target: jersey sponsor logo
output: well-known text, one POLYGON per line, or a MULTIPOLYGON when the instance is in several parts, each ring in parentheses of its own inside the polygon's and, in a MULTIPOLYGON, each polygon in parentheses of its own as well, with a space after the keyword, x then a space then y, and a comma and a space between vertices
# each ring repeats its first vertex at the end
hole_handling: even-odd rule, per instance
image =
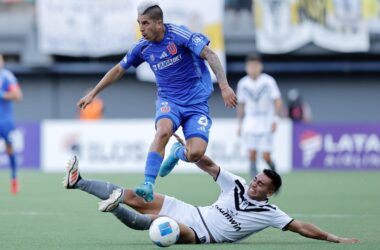
POLYGON ((276 210, 276 207, 271 206, 270 204, 258 205, 253 204, 247 200, 244 196, 245 192, 245 189, 243 185, 239 180, 235 180, 236 185, 234 189, 235 207, 236 211, 251 212, 264 212, 272 210, 270 209, 276 210))
POLYGON ((152 69, 155 71, 164 69, 175 64, 179 62, 182 58, 181 54, 178 55, 158 63, 154 65, 152 65, 152 69))
POLYGON ((234 218, 237 214, 238 213, 234 213, 232 210, 226 209, 225 210, 217 205, 215 205, 215 207, 230 223, 235 230, 237 232, 241 230, 241 223, 237 222, 234 218))
POLYGON ((194 35, 192 38, 192 41, 194 45, 198 45, 203 41, 203 37, 202 37, 198 35, 194 35))
POLYGON ((172 42, 171 41, 167 47, 168 50, 171 55, 175 55, 177 53, 177 49, 176 45, 172 42))
POLYGON ((162 113, 166 113, 170 112, 171 109, 168 102, 163 102, 161 103, 161 107, 160 109, 162 113))
POLYGON ((163 59, 169 56, 167 54, 165 51, 163 51, 160 57, 160 59, 163 59))

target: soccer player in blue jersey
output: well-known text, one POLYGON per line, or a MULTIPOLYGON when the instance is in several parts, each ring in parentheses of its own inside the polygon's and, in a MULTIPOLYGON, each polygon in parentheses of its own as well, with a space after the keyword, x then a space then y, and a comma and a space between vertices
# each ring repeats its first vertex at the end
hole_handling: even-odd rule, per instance
POLYGON ((161 176, 167 175, 180 159, 189 162, 195 162, 201 159, 207 148, 209 132, 212 123, 209 113, 208 99, 214 89, 210 74, 205 62, 206 60, 215 74, 226 106, 233 109, 237 104, 237 99, 235 93, 229 85, 221 63, 216 54, 208 47, 209 39, 202 34, 192 32, 185 27, 163 22, 163 12, 156 1, 142 1, 138 7, 138 24, 143 38, 131 48, 121 62, 114 66, 87 95, 78 102, 79 108, 85 108, 94 98, 97 94, 112 83, 118 80, 130 66, 136 67, 146 61, 156 76, 157 94, 155 123, 156 121, 156 133, 147 157, 145 169, 145 182, 135 189, 137 195, 141 196, 148 202, 153 200, 153 187, 159 171, 161 176), (179 143, 174 144, 167 159, 163 162, 165 147, 173 133, 177 130, 181 125, 187 142, 184 147, 179 143))
POLYGON ((5 142, 6 148, 6 152, 9 156, 11 171, 11 191, 14 195, 18 192, 17 169, 15 156, 11 138, 11 133, 15 128, 15 123, 13 113, 13 108, 12 101, 20 101, 22 98, 22 92, 20 88, 17 80, 13 73, 3 67, 4 65, 4 60, 2 55, 0 53, 0 139, 3 138, 5 142))

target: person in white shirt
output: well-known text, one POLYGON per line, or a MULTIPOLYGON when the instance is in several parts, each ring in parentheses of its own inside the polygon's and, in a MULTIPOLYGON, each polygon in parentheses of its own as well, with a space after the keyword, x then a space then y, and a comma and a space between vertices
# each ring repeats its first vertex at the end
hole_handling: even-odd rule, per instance
MULTIPOLYGON (((273 227, 285 231, 289 230, 305 237, 339 243, 358 243, 356 239, 340 237, 324 231, 313 225, 292 218, 276 206, 268 203, 268 198, 276 192, 281 186, 281 178, 274 170, 266 169, 255 177, 250 184, 246 184, 244 179, 220 168, 208 156, 203 156, 201 160, 196 163, 199 168, 211 175, 221 190, 219 197, 211 206, 197 207, 170 196, 154 193, 154 202, 147 203, 131 189, 123 189, 108 182, 83 179, 79 173, 78 160, 75 156, 68 163, 66 176, 64 178, 64 187, 68 189, 79 189, 104 200, 99 203, 99 210, 105 212, 111 212, 125 225, 136 230, 148 230, 153 220, 161 216, 169 216, 178 222, 180 230, 180 235, 177 243, 182 244, 212 243, 235 242, 241 240, 266 228, 273 227), (138 212, 127 209, 119 203, 124 203, 138 212)), ((182 143, 182 139, 176 138, 182 143)))
POLYGON ((246 59, 246 69, 247 75, 242 78, 238 83, 237 87, 238 109, 237 107, 238 123, 238 136, 243 136, 246 147, 247 146, 250 164, 250 175, 253 179, 257 174, 257 156, 258 152, 262 152, 264 160, 272 170, 275 170, 275 165, 271 157, 273 138, 273 134, 276 130, 277 126, 278 118, 282 108, 282 101, 280 91, 274 78, 262 72, 263 65, 259 56, 255 55, 249 55, 246 59))

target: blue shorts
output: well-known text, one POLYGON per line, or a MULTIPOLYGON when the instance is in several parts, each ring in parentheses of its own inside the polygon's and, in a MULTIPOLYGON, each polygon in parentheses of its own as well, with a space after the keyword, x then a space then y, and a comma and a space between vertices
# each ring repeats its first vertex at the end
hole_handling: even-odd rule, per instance
POLYGON ((209 115, 209 109, 207 101, 197 104, 186 106, 181 106, 163 99, 159 98, 156 102, 156 112, 155 119, 156 125, 159 120, 163 118, 167 118, 171 120, 173 124, 173 134, 181 125, 186 140, 195 137, 199 137, 208 142, 209 135, 209 131, 212 125, 212 121, 209 115))
POLYGON ((0 139, 3 138, 5 140, 6 144, 12 144, 11 138, 10 136, 11 132, 15 129, 15 125, 12 123, 0 123, 0 139))

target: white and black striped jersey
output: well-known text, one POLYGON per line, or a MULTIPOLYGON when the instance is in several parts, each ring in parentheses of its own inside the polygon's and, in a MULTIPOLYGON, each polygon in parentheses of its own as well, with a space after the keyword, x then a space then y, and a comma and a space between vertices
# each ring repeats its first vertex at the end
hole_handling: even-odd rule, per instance
POLYGON ((247 192, 249 187, 246 183, 244 179, 225 170, 221 169, 216 181, 221 188, 221 192, 216 202, 210 206, 204 207, 199 207, 199 211, 206 226, 211 235, 216 242, 234 242, 243 239, 268 227, 272 227, 286 230, 288 225, 293 219, 274 205, 269 204, 268 201, 255 201, 248 197, 247 192))
POLYGON ((256 134, 269 133, 271 130, 271 126, 274 120, 275 113, 274 100, 281 98, 281 95, 275 79, 264 73, 263 73, 255 80, 248 76, 243 77, 238 83, 237 90, 237 94, 238 102, 244 104, 243 133, 256 134))

